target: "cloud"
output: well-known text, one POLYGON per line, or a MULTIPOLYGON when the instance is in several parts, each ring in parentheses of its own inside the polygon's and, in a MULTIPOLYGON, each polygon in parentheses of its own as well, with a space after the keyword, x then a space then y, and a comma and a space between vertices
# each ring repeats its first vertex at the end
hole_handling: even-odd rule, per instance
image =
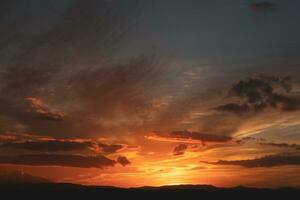
POLYGON ((240 141, 241 143, 251 141, 255 141, 261 143, 259 142, 264 142, 268 141, 268 140, 264 138, 260 138, 248 136, 246 137, 244 137, 240 139, 240 141))
POLYGON ((265 142, 261 142, 258 144, 265 146, 271 146, 281 148, 291 148, 296 150, 300 150, 300 145, 296 144, 281 143, 265 142))
POLYGON ((68 167, 89 168, 97 168, 110 167, 115 165, 116 161, 110 159, 104 156, 100 155, 94 156, 72 155, 49 154, 28 154, 28 155, 6 156, 0 156, 0 164, 14 164, 19 165, 42 166, 63 166, 68 167))
POLYGON ((220 160, 216 162, 205 162, 207 163, 217 165, 236 165, 248 168, 261 167, 271 167, 275 166, 294 165, 300 165, 300 155, 293 155, 289 156, 279 155, 269 155, 271 156, 266 156, 259 158, 252 159, 246 160, 234 160, 230 161, 226 160, 220 160))
POLYGON ((232 85, 232 88, 229 90, 228 97, 238 97, 242 103, 238 103, 234 102, 218 106, 213 109, 219 111, 228 112, 236 114, 242 114, 252 112, 260 112, 264 110, 269 107, 273 108, 278 109, 284 112, 292 111, 296 111, 300 109, 300 98, 297 96, 293 96, 290 94, 292 89, 291 80, 290 76, 284 77, 279 77, 264 75, 254 78, 249 78, 246 80, 242 80, 232 85))
POLYGON ((40 99, 33 97, 29 97, 25 99, 31 103, 32 112, 37 113, 41 120, 42 119, 54 121, 62 121, 65 114, 62 112, 52 110, 46 106, 44 102, 40 99))
POLYGON ((169 137, 174 138, 180 138, 185 139, 198 140, 204 142, 227 142, 231 140, 232 140, 232 138, 231 136, 223 135, 219 135, 203 133, 191 131, 185 130, 181 131, 174 131, 170 133, 169 137))
POLYGON ((117 158, 117 162, 123 166, 125 166, 131 164, 131 162, 124 156, 118 156, 117 158))
POLYGON ((214 134, 210 134, 197 132, 185 130, 181 131, 174 131, 169 133, 155 132, 151 135, 145 136, 147 139, 161 141, 169 142, 173 142, 177 143, 182 142, 189 144, 199 144, 199 143, 204 146, 206 142, 211 143, 225 143, 233 141, 233 139, 231 136, 227 135, 217 134, 219 135, 214 134))
POLYGON ((24 133, 12 132, 8 132, 4 133, 0 133, 0 143, 13 142, 18 142, 35 141, 40 141, 53 140, 53 138, 51 137, 49 137, 38 135, 24 133))
POLYGON ((93 146, 93 142, 81 142, 62 140, 51 140, 47 141, 29 141, 23 142, 5 143, 1 145, 0 146, 0 147, 5 148, 24 149, 34 151, 50 152, 67 151, 84 150, 89 148, 93 146))
POLYGON ((98 145, 100 148, 102 152, 107 153, 115 153, 120 150, 124 148, 124 145, 118 144, 109 144, 99 143, 98 145))
POLYGON ((228 104, 222 105, 215 108, 215 110, 220 111, 229 112, 237 114, 241 114, 249 112, 249 108, 248 104, 242 104, 242 105, 234 103, 230 103, 228 104))
POLYGON ((177 138, 190 139, 195 140, 199 140, 205 142, 227 142, 231 140, 232 140, 232 138, 231 136, 223 135, 217 135, 204 133, 196 132, 185 130, 183 131, 175 131, 171 132, 170 137, 177 138))
POLYGON ((299 110, 300 106, 300 99, 297 97, 291 97, 278 94, 273 94, 270 98, 268 103, 272 106, 272 107, 279 108, 283 111, 294 111, 299 110))
POLYGON ((120 61, 114 58, 113 50, 118 50, 126 31, 137 13, 136 0, 130 2, 99 0, 91 0, 87 2, 75 0, 54 3, 40 3, 30 2, 26 5, 21 3, 11 4, 1 3, 4 17, 0 19, 3 30, 0 35, 1 52, 5 54, 1 60, 0 83, 0 118, 4 116, 9 119, 10 123, 5 131, 13 131, 17 123, 26 127, 26 131, 35 134, 53 135, 63 137, 88 135, 108 134, 122 130, 128 131, 139 123, 139 127, 148 118, 152 108, 152 97, 150 88, 157 82, 156 78, 161 76, 156 72, 162 68, 157 68, 152 56, 126 56, 120 61))
POLYGON ((1 134, 0 135, 0 142, 4 142, 15 141, 16 139, 16 137, 11 135, 1 134))
MULTIPOLYGON (((26 131, 36 134, 40 134, 58 136, 69 136, 70 134, 78 136, 87 135, 105 134, 131 130, 139 128, 151 117, 152 112, 155 112, 153 101, 155 95, 151 95, 151 88, 155 86, 156 78, 160 78, 159 69, 151 57, 146 56, 132 59, 125 63, 121 64, 117 63, 94 67, 89 70, 85 68, 73 69, 73 73, 60 74, 57 72, 49 72, 47 68, 35 69, 29 66, 29 69, 21 68, 8 68, 6 73, 2 75, 4 87, 0 88, 0 93, 5 95, 0 95, 0 104, 1 114, 11 121, 7 127, 14 127, 17 122, 26 128, 26 131), (21 85, 26 88, 21 89, 15 85, 21 85), (23 77, 30 77, 34 80, 27 80, 23 77), (61 77, 56 81, 51 81, 57 77, 61 77), (40 77, 46 74, 51 77, 40 77), (37 92, 40 88, 44 88, 41 92, 37 92), (50 92, 54 92, 53 96, 50 92)), ((13 128, 4 130, 5 131, 14 131, 13 128)))
POLYGON ((0 148, 4 148, 19 149, 34 151, 41 152, 49 152, 72 151, 80 151, 89 150, 98 153, 107 154, 111 154, 126 149, 129 145, 121 144, 109 144, 103 143, 96 141, 91 140, 93 139, 58 139, 50 137, 45 137, 26 134, 16 134, 0 134, 0 148))
POLYGON ((264 80, 268 81, 271 84, 279 85, 281 87, 287 92, 290 92, 292 90, 292 86, 291 81, 292 80, 291 76, 287 76, 281 77, 269 75, 263 74, 262 73, 259 77, 264 80))
POLYGON ((189 147, 185 144, 180 144, 178 145, 174 148, 173 153, 174 156, 183 155, 187 149, 189 147))

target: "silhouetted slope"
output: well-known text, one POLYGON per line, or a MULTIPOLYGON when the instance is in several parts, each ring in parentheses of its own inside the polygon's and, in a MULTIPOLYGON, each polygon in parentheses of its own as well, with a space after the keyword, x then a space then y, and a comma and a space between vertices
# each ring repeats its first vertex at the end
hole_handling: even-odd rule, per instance
POLYGON ((192 199, 214 198, 229 198, 231 199, 239 198, 259 197, 257 198, 266 197, 270 198, 273 197, 280 197, 284 198, 297 196, 300 194, 300 190, 291 188, 275 189, 263 189, 242 187, 242 186, 234 188, 220 188, 208 185, 181 185, 173 186, 151 187, 129 188, 129 189, 104 186, 85 186, 73 184, 55 183, 39 183, 33 184, 4 184, 0 185, 0 191, 2 195, 8 195, 13 198, 21 196, 23 197, 27 196, 31 196, 47 198, 66 197, 70 198, 91 199, 97 197, 97 199, 109 199, 114 198, 131 199, 134 197, 141 199, 154 198, 181 199, 194 198, 192 199))

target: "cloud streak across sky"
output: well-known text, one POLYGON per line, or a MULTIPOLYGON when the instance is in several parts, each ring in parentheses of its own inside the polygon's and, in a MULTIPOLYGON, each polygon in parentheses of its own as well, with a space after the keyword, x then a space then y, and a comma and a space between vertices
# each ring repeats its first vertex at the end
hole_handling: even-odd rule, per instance
POLYGON ((27 165, 38 166, 64 166, 69 167, 90 168, 96 168, 111 167, 115 165, 116 161, 110 159, 100 155, 98 156, 86 156, 76 155, 42 154, 29 154, 29 155, 7 156, 1 156, 0 159, 0 163, 5 164, 27 165))
POLYGON ((274 155, 270 155, 272 156, 267 156, 259 158, 252 159, 246 160, 234 160, 230 161, 226 160, 220 160, 216 162, 211 163, 209 164, 220 165, 235 165, 249 168, 260 167, 271 167, 289 165, 300 165, 300 156, 298 155, 292 156, 274 155))

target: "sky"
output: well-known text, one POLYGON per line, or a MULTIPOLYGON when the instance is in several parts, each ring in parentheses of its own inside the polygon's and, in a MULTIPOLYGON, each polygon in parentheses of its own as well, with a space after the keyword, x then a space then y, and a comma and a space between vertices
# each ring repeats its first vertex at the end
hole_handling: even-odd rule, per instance
POLYGON ((225 187, 241 185, 259 187, 300 187, 300 61, 299 57, 300 49, 300 2, 296 0, 243 0, 167 0, 163 1, 157 0, 60 0, 1 0, 0 8, 0 173, 20 172, 48 179, 57 182, 66 182, 90 185, 111 185, 121 187, 155 186, 185 184, 208 184, 225 187))

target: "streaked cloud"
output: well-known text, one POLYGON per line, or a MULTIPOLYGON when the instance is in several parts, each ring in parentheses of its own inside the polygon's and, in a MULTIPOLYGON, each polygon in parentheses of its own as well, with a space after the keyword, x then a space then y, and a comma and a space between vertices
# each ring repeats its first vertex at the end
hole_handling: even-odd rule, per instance
POLYGON ((70 151, 80 150, 84 150, 89 148, 93 146, 93 142, 82 142, 58 140, 50 140, 48 141, 31 141, 23 142, 5 143, 1 145, 0 146, 2 148, 6 148, 19 149, 35 151, 46 152, 70 151))
POLYGON ((293 165, 300 165, 300 155, 269 155, 271 156, 266 156, 258 158, 246 160, 220 160, 216 162, 208 162, 209 164, 218 165, 235 165, 244 167, 248 168, 261 167, 272 167, 276 166, 293 165))
POLYGON ((32 166, 64 166, 68 167, 89 168, 96 168, 111 167, 115 165, 116 163, 117 162, 106 157, 101 155, 93 156, 72 155, 50 154, 28 154, 28 155, 6 156, 0 156, 0 163, 3 164, 27 165, 32 166))
POLYGON ((152 135, 146 136, 146 138, 154 140, 172 142, 176 142, 195 143, 200 143, 204 145, 205 145, 206 142, 219 143, 223 143, 232 141, 233 138, 230 136, 219 134, 220 135, 214 134, 203 133, 192 131, 184 130, 182 131, 173 131, 169 133, 164 133, 157 131, 155 131, 152 135))
POLYGON ((36 113, 42 119, 57 121, 62 121, 65 115, 63 112, 56 111, 52 110, 46 106, 44 102, 40 99, 33 97, 29 97, 25 99, 30 102, 32 108, 32 112, 36 113))
POLYGON ((260 142, 259 144, 263 146, 268 146, 282 148, 290 148, 296 150, 300 150, 300 145, 296 144, 283 143, 267 142, 260 142))
POLYGON ((36 136, 28 134, 12 134, 6 133, 8 134, 0 134, 0 148, 4 148, 26 150, 40 152, 56 152, 79 151, 83 151, 87 150, 92 152, 106 154, 111 154, 127 149, 128 145, 124 144, 118 144, 120 143, 115 144, 109 143, 109 144, 98 141, 94 139, 79 139, 81 138, 73 139, 60 139, 49 137, 36 136))

